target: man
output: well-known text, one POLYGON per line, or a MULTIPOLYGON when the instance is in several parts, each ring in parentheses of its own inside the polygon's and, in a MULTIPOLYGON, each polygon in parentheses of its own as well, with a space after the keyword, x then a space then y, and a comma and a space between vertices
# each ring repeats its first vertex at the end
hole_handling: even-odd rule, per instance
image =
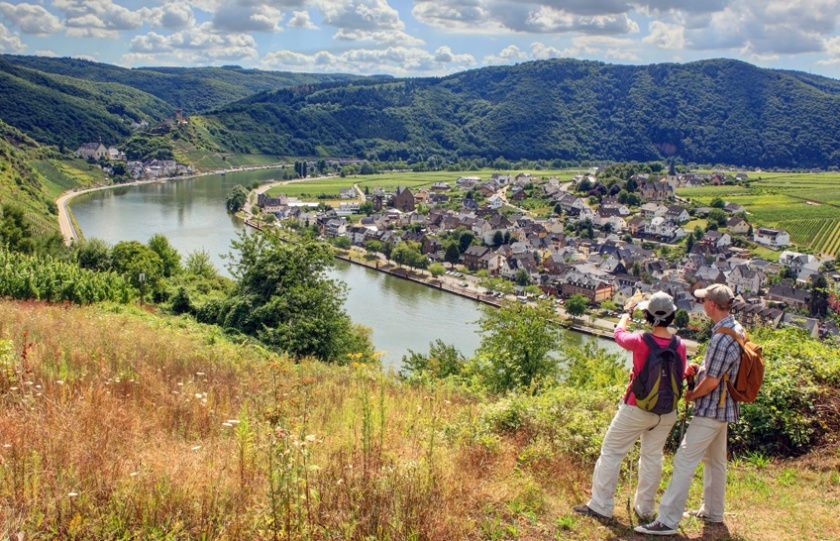
POLYGON ((634 528, 637 532, 652 535, 675 535, 681 518, 695 516, 708 522, 723 522, 726 481, 727 449, 727 425, 738 420, 739 414, 738 405, 727 392, 727 379, 734 382, 737 375, 741 356, 740 346, 733 337, 716 331, 722 328, 730 328, 743 337, 745 331, 729 312, 734 296, 730 288, 721 284, 715 284, 695 292, 695 296, 702 300, 704 311, 713 322, 712 335, 702 364, 697 375, 697 384, 694 390, 686 392, 685 399, 694 402, 694 416, 674 459, 672 479, 661 501, 657 520, 634 528), (695 468, 702 459, 704 463, 704 481, 703 504, 699 510, 683 514, 695 468))
MULTIPOLYGON (((636 397, 632 382, 624 396, 605 436, 593 474, 591 498, 587 504, 574 507, 574 512, 601 519, 610 519, 613 513, 614 496, 622 462, 627 453, 637 440, 641 437, 641 449, 639 461, 639 479, 635 496, 634 508, 637 515, 647 521, 654 516, 655 498, 661 475, 664 445, 676 420, 676 405, 679 395, 672 396, 670 384, 662 386, 669 394, 663 410, 657 413, 643 409, 636 402, 643 397, 636 397)), ((635 301, 628 308, 628 314, 623 314, 615 328, 614 335, 617 344, 633 353, 633 380, 640 377, 653 349, 660 355, 669 348, 674 365, 676 383, 680 388, 686 366, 686 346, 679 338, 672 335, 668 328, 675 316, 676 307, 671 296, 663 292, 656 292, 649 301, 638 304, 651 328, 650 333, 632 333, 626 330, 627 322, 635 307, 635 301)))

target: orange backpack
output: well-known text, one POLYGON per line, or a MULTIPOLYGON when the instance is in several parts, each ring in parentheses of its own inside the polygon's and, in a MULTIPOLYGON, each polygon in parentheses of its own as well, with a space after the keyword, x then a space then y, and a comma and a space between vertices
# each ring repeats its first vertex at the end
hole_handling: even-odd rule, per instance
MULTIPOLYGON (((751 403, 755 401, 763 381, 765 367, 762 355, 762 347, 748 340, 746 336, 742 337, 733 329, 725 327, 718 329, 718 333, 725 334, 736 340, 741 349, 741 359, 734 385, 729 379, 728 373, 724 374, 724 379, 727 384, 727 389, 732 398, 737 402, 751 403)), ((721 403, 724 399, 724 393, 722 393, 721 403)))

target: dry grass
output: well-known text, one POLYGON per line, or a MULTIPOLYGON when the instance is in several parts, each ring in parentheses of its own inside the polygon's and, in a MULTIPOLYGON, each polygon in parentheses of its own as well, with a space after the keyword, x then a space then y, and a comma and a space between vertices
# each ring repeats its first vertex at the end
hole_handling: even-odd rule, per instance
MULTIPOLYGON (((335 367, 312 362, 294 363, 253 345, 236 345, 209 327, 122 307, 73 308, 32 303, 0 302, 0 339, 11 340, 11 348, 0 367, 0 540, 24 531, 26 539, 416 539, 632 539, 622 501, 628 487, 620 488, 616 523, 608 525, 570 516, 570 506, 586 499, 591 468, 573 456, 522 456, 528 441, 518 434, 490 437, 479 427, 483 402, 443 388, 405 387, 367 366, 335 367)), ((734 464, 730 478, 728 530, 687 523, 686 534, 693 539, 840 538, 836 511, 840 489, 836 452, 795 463, 734 464)))

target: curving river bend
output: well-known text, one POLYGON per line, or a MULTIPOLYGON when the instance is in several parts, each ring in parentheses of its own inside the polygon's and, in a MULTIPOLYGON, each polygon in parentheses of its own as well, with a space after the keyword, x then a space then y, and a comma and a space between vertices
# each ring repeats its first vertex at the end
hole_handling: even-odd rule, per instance
MULTIPOLYGON (((70 203, 75 218, 85 236, 100 238, 112 244, 124 240, 146 241, 153 235, 159 233, 166 235, 174 247, 183 254, 202 249, 208 251, 217 267, 226 273, 224 255, 230 251, 230 242, 245 226, 225 212, 225 196, 235 184, 251 185, 255 181, 264 182, 276 177, 276 170, 261 170, 117 188, 80 195, 70 203)), ((466 355, 471 355, 479 344, 476 321, 481 317, 480 305, 476 302, 338 260, 331 274, 349 285, 346 309, 354 321, 373 329, 373 340, 378 350, 383 352, 383 363, 387 366, 398 368, 402 356, 409 349, 425 352, 430 342, 438 338, 455 346, 466 355)), ((594 339, 568 330, 570 340, 580 341, 594 339)), ((611 341, 595 339, 613 351, 616 347, 611 341)))

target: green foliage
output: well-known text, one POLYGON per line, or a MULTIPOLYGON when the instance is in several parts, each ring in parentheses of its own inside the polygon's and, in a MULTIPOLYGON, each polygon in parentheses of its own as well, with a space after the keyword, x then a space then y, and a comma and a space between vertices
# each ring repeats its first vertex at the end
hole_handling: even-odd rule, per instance
POLYGON ((96 272, 82 268, 75 264, 62 261, 49 256, 30 255, 15 253, 0 247, 0 296, 22 299, 46 300, 52 302, 61 302, 66 301, 81 304, 108 301, 128 303, 137 293, 123 277, 112 272, 96 272))
POLYGON ((417 243, 411 242, 401 242, 396 245, 391 253, 390 258, 399 264, 409 266, 415 268, 426 268, 429 262, 427 257, 422 254, 417 243))
POLYGON ((343 249, 349 249, 352 245, 350 238, 345 236, 339 236, 332 239, 332 244, 338 248, 343 249))
POLYGON ((428 267, 429 272, 435 277, 439 277, 445 274, 445 270, 444 266, 439 263, 433 263, 428 267))
POLYGON ((242 209, 247 200, 249 192, 248 189, 241 185, 235 185, 226 196, 226 208, 229 213, 235 213, 242 209))
POLYGON ((174 147, 170 140, 163 137, 144 134, 138 134, 130 137, 122 146, 128 160, 170 160, 174 159, 174 147))
POLYGON ((180 254, 171 245, 166 237, 161 234, 154 234, 148 242, 148 245, 159 257, 162 263, 162 268, 163 276, 168 278, 177 274, 181 271, 180 254))
POLYGON ((218 276, 217 272, 211 261, 209 253, 203 249, 189 253, 185 265, 185 271, 189 274, 200 277, 212 279, 218 276))
POLYGON ((31 226, 25 218, 23 211, 20 207, 10 204, 4 204, 2 207, 2 215, 0 215, 0 245, 11 251, 27 253, 31 253, 34 248, 31 226))
POLYGON ((682 309, 678 309, 675 315, 674 324, 679 328, 686 328, 690 321, 690 317, 687 311, 682 309))
POLYGON ((485 308, 483 317, 480 322, 481 343, 476 357, 477 372, 489 388, 495 392, 503 392, 516 389, 536 390, 545 385, 550 385, 556 375, 557 361, 550 353, 558 349, 561 331, 553 321, 555 309, 550 302, 542 301, 534 305, 527 305, 519 303, 505 303, 499 308, 485 308))
POLYGON ((426 378, 439 379, 461 375, 467 360, 454 346, 446 344, 442 340, 438 339, 431 343, 427 354, 418 353, 409 349, 407 354, 402 357, 400 372, 401 377, 410 380, 420 380, 426 378))
POLYGON ((274 349, 298 356, 310 355, 325 361, 348 362, 351 354, 363 354, 370 358, 372 347, 367 336, 362 336, 342 307, 346 294, 344 285, 327 277, 327 271, 333 263, 332 249, 327 244, 311 241, 284 243, 276 233, 268 232, 260 235, 250 235, 243 233, 234 241, 230 269, 236 280, 236 288, 218 307, 216 321, 221 325, 256 337, 274 349))
POLYGON ((741 420, 730 428, 730 441, 733 449, 739 452, 758 451, 770 455, 797 455, 807 451, 832 429, 825 423, 831 419, 822 417, 816 405, 822 400, 831 400, 832 391, 840 382, 840 356, 836 347, 811 339, 804 332, 797 329, 760 329, 752 334, 751 340, 762 345, 766 364, 764 383, 755 403, 741 405, 741 420))
MULTIPOLYGON (((676 156, 686 162, 798 167, 827 166, 838 159, 834 136, 840 129, 840 85, 835 81, 799 73, 764 70, 739 61, 721 60, 628 67, 565 58, 473 70, 438 79, 387 80, 322 85, 260 94, 214 112, 212 118, 227 129, 243 148, 292 155, 314 155, 320 152, 426 164, 435 162, 429 156, 451 158, 467 156, 492 160, 498 169, 512 159, 597 159, 646 162, 676 156), (536 141, 530 134, 541 133, 536 141)), ((664 173, 662 162, 655 165, 664 173)))
POLYGON ((156 252, 150 248, 137 241, 123 241, 116 244, 111 251, 111 266, 113 270, 125 276, 133 286, 143 294, 147 291, 157 291, 160 285, 160 281, 163 276, 163 262, 156 252))
POLYGON ((564 303, 565 310, 574 317, 578 317, 582 315, 586 312, 589 302, 585 296, 578 294, 574 294, 564 303))
POLYGON ((107 271, 111 269, 111 253, 110 248, 106 242, 100 239, 92 238, 94 239, 83 239, 75 243, 72 248, 74 255, 76 261, 80 267, 97 271, 107 271))

